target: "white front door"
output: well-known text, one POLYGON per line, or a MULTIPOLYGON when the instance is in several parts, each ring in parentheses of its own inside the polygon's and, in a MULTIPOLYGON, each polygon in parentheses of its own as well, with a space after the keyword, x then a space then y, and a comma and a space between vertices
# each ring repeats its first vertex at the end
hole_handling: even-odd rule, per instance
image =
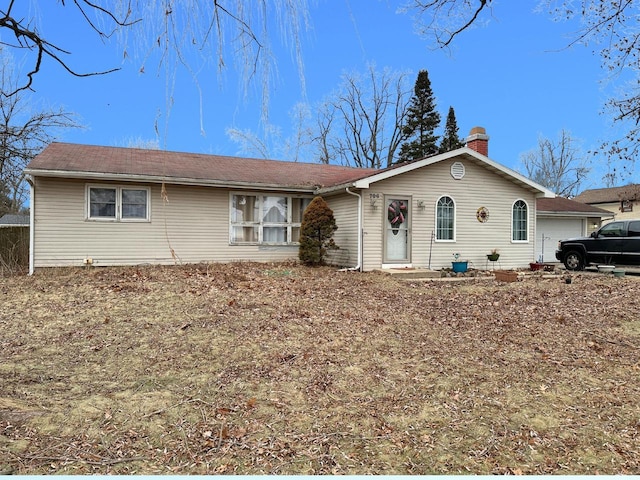
POLYGON ((410 263, 411 254, 410 249, 411 245, 410 238, 410 213, 409 211, 411 202, 409 198, 404 198, 386 197, 385 202, 386 209, 385 222, 385 241, 384 262, 394 264, 406 264, 410 263))

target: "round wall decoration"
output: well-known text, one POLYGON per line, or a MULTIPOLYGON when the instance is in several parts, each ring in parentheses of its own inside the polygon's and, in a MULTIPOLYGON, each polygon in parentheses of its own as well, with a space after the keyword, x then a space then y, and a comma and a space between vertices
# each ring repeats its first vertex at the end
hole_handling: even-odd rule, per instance
POLYGON ((486 223, 488 221, 489 217, 489 210, 485 207, 481 207, 477 210, 476 215, 476 217, 478 221, 482 223, 486 223))
POLYGON ((398 235, 398 230, 402 224, 406 221, 407 210, 407 206, 404 201, 398 200, 393 200, 388 207, 388 220, 392 227, 392 232, 394 235, 398 235))

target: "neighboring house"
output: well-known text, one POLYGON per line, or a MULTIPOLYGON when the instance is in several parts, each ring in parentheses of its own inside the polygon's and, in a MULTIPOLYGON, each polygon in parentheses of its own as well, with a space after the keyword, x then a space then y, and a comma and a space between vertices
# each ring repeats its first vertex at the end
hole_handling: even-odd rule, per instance
POLYGON ((334 264, 361 270, 400 267, 450 267, 454 252, 482 268, 491 249, 499 248, 502 268, 524 267, 535 258, 536 198, 555 194, 478 152, 488 148, 488 136, 476 129, 464 148, 382 170, 146 150, 53 143, 31 162, 26 170, 32 184, 31 209, 34 225, 31 268, 89 263, 96 265, 168 264, 176 262, 277 261, 297 259, 300 228, 304 209, 314 195, 322 195, 333 210, 338 227, 334 239, 340 248, 330 259, 334 264))
POLYGON ((574 198, 574 200, 604 209, 614 214, 609 220, 615 220, 636 219, 640 218, 640 185, 636 184, 631 184, 626 186, 586 190, 574 198))
POLYGON ((555 251, 557 247, 558 241, 570 238, 587 236, 601 226, 602 222, 612 217, 611 212, 606 210, 573 200, 561 197, 554 198, 537 198, 536 259, 548 262, 555 262, 555 251))
POLYGON ((4 214, 0 219, 0 228, 19 227, 29 227, 30 218, 28 215, 8 214, 4 214))

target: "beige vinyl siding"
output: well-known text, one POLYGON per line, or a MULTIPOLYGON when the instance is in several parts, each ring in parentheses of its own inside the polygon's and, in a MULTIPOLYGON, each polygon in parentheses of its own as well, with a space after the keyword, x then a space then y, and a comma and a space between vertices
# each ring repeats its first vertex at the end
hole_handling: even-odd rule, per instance
POLYGON ((38 177, 35 184, 35 240, 34 267, 82 265, 85 258, 92 258, 95 265, 119 265, 193 263, 204 261, 225 262, 234 260, 277 261, 297 259, 298 246, 229 245, 229 192, 225 189, 189 186, 167 185, 166 189, 168 201, 162 201, 161 186, 156 184, 124 184, 109 182, 87 182, 79 180, 53 179, 38 177), (130 222, 96 221, 86 219, 86 184, 93 185, 135 186, 150 187, 151 208, 150 222, 130 222))
POLYGON ((373 184, 373 188, 362 191, 363 203, 363 263, 362 268, 366 271, 374 269, 381 268, 383 261, 383 253, 384 223, 383 216, 386 221, 386 215, 384 194, 386 190, 381 187, 383 182, 373 184), (371 205, 369 194, 381 194, 374 207, 371 205))
POLYGON ((347 267, 353 267, 357 265, 358 259, 358 197, 347 193, 339 195, 328 197, 324 199, 332 210, 338 226, 333 238, 336 244, 340 247, 339 250, 330 252, 327 256, 327 262, 335 265, 347 267))
POLYGON ((606 210, 611 212, 613 218, 608 218, 603 220, 603 224, 609 223, 613 221, 623 220, 636 219, 640 218, 640 202, 636 201, 632 201, 632 211, 628 212, 621 212, 621 201, 612 202, 599 204, 593 204, 593 206, 606 210))
POLYGON ((416 267, 428 267, 431 250, 431 267, 435 269, 450 267, 454 252, 461 253, 461 259, 469 260, 474 268, 486 268, 486 256, 494 248, 500 249, 500 268, 514 268, 525 267, 535 258, 535 197, 533 193, 515 184, 509 180, 471 161, 463 161, 467 173, 461 180, 452 179, 450 168, 455 159, 436 164, 372 184, 371 188, 364 192, 364 239, 365 247, 364 270, 380 268, 383 263, 384 226, 386 221, 385 203, 379 200, 377 209, 369 205, 369 193, 379 193, 382 199, 392 197, 411 197, 410 226, 412 243, 411 266, 416 267), (455 242, 431 241, 431 235, 435 233, 436 202, 443 195, 451 197, 456 203, 456 221, 455 242), (528 205, 528 220, 529 238, 527 243, 515 243, 511 241, 512 206, 517 199, 523 199, 528 205), (489 209, 489 221, 481 224, 476 218, 476 212, 481 206, 489 209), (418 207, 419 202, 424 202, 424 210, 418 207))

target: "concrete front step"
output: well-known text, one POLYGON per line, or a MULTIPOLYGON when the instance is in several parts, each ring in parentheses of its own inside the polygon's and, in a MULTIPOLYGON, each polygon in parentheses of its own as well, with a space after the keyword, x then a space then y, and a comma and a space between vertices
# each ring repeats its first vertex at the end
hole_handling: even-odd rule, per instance
POLYGON ((382 269, 376 270, 399 278, 415 279, 418 278, 437 278, 441 277, 441 272, 424 268, 389 268, 387 269, 382 269))

